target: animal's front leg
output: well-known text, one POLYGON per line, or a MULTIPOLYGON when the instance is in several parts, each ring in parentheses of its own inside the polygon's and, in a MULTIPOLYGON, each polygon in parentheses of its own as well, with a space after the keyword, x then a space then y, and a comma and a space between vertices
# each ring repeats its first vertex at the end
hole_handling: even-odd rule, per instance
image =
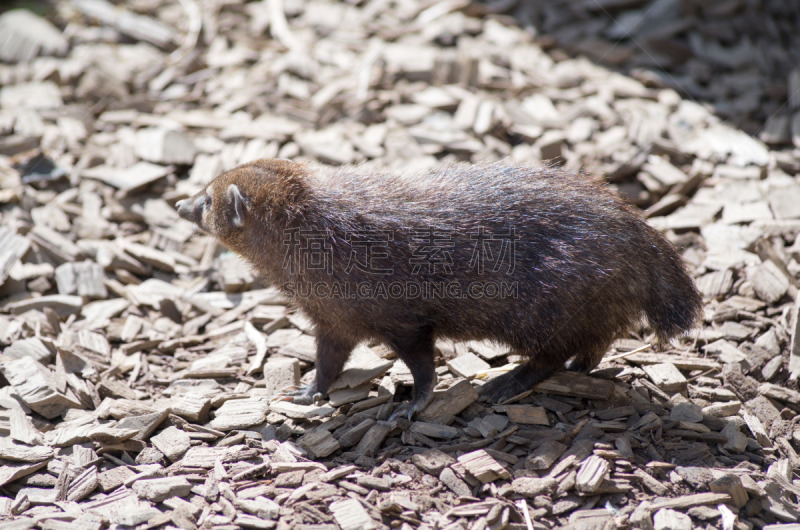
POLYGON ((329 330, 322 331, 318 330, 316 341, 317 348, 316 357, 316 379, 314 383, 299 388, 295 387, 285 389, 276 398, 287 400, 299 404, 310 404, 315 403, 324 398, 333 383, 338 377, 356 344, 353 340, 329 330))

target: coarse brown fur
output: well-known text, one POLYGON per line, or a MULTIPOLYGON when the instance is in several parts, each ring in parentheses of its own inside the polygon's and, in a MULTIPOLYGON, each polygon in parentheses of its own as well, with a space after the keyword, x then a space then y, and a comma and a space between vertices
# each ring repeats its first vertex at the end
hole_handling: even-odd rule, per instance
POLYGON ((179 214, 217 237, 232 250, 249 260, 267 279, 290 295, 316 326, 317 380, 311 392, 325 393, 340 372, 352 349, 363 340, 378 339, 393 348, 409 367, 414 378, 414 397, 407 414, 425 408, 435 384, 434 341, 438 338, 496 341, 526 355, 529 361, 486 385, 483 393, 495 402, 521 393, 566 365, 568 369, 587 372, 596 366, 614 339, 645 318, 662 342, 691 329, 701 310, 701 299, 680 257, 671 244, 629 207, 597 181, 550 166, 538 167, 502 164, 454 165, 433 172, 409 175, 352 167, 329 168, 276 160, 259 160, 236 168, 216 178, 204 191, 178 204, 179 214), (509 287, 503 296, 465 292, 469 286, 491 284, 509 287), (432 296, 414 296, 397 288, 410 282, 434 287, 432 296), (366 283, 372 290, 343 292, 330 287, 334 284, 355 286, 366 283), (397 297, 386 291, 394 283, 397 297))

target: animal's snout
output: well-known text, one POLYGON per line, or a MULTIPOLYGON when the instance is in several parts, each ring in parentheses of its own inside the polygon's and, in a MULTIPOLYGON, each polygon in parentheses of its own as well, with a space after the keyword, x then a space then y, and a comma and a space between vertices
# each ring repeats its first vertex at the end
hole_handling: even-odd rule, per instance
POLYGON ((179 216, 184 219, 189 221, 196 222, 193 213, 192 203, 191 199, 184 199, 177 202, 175 206, 179 216))

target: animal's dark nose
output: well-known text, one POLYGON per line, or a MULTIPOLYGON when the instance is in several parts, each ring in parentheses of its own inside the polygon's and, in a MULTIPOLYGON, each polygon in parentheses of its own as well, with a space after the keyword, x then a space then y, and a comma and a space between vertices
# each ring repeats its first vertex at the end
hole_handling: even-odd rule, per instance
POLYGON ((184 199, 177 202, 175 206, 178 213, 181 218, 194 222, 192 207, 192 203, 190 199, 184 199))

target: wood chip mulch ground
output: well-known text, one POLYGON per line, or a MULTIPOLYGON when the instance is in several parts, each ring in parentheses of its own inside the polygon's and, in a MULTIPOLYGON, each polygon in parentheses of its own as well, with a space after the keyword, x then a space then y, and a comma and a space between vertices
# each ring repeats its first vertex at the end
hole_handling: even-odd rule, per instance
POLYGON ((800 372, 800 16, 792 2, 774 0, 644 1, 470 1, 186 0, 61 0, 43 6, 43 15, 16 9, 0 15, 0 530, 202 529, 587 529, 800 529, 800 393, 796 382, 800 372), (279 389, 313 380, 314 342, 306 320, 238 258, 176 215, 173 204, 238 164, 269 156, 334 164, 365 163, 417 171, 460 160, 550 161, 603 176, 679 247, 705 299, 704 319, 693 333, 657 352, 646 329, 619 340, 590 376, 557 374, 514 402, 498 405, 479 402, 476 388, 523 359, 507 349, 483 342, 438 344, 436 398, 415 421, 387 421, 397 404, 410 398, 410 370, 381 345, 359 345, 327 400, 309 407, 270 399, 279 389))

